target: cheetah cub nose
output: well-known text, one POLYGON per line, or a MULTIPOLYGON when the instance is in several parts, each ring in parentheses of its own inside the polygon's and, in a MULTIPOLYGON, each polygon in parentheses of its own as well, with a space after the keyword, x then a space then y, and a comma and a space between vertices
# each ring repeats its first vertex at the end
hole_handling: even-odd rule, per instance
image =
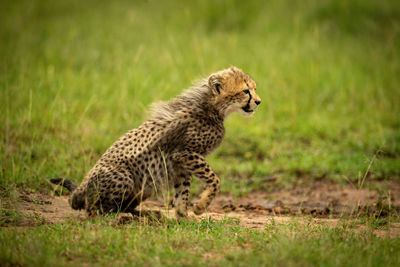
POLYGON ((257 105, 261 104, 261 101, 257 100, 255 102, 256 106, 257 105))

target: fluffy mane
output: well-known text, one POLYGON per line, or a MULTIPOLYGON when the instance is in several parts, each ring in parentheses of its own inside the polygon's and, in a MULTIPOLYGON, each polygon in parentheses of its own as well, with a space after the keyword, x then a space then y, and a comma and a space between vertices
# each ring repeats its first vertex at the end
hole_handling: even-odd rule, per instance
POLYGON ((169 101, 164 101, 152 104, 151 107, 151 119, 161 119, 172 120, 176 119, 180 111, 187 110, 199 110, 203 109, 207 105, 207 101, 212 95, 211 91, 208 85, 208 81, 209 80, 205 79, 198 82, 194 85, 175 98, 169 101))

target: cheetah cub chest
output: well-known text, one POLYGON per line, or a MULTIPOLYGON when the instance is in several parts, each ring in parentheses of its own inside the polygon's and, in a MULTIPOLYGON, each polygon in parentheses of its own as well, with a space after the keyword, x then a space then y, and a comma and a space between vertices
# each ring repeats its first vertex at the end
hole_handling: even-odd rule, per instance
POLYGON ((215 149, 221 142, 224 135, 224 120, 230 113, 237 112, 247 116, 252 115, 261 101, 256 92, 256 84, 250 77, 235 66, 227 69, 214 73, 177 97, 168 102, 153 104, 151 117, 140 126, 128 132, 114 143, 102 156, 85 177, 79 187, 72 187, 73 192, 69 201, 73 209, 84 209, 90 214, 122 211, 127 212, 133 212, 140 202, 156 193, 173 186, 175 188, 174 205, 177 217, 187 217, 189 193, 192 176, 197 177, 204 185, 204 189, 198 201, 194 206, 194 213, 198 215, 204 212, 219 191, 220 185, 220 180, 207 163, 205 157, 215 149))

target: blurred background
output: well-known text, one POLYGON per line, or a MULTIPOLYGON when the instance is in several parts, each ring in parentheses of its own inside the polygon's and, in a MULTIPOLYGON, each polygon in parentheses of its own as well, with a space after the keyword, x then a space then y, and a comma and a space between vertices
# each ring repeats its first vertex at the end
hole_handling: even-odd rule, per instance
POLYGON ((257 88, 263 103, 251 119, 234 114, 226 122, 226 136, 220 148, 210 156, 209 163, 223 179, 222 191, 240 195, 254 189, 267 189, 275 187, 290 187, 301 182, 325 179, 337 182, 358 184, 372 180, 400 179, 400 2, 363 0, 347 1, 321 0, 289 1, 177 1, 48 1, 17 1, 2 1, 0 11, 0 128, 1 136, 0 159, 2 166, 0 186, 6 189, 19 188, 36 191, 43 187, 44 179, 53 176, 69 177, 79 182, 100 156, 117 138, 147 119, 149 103, 173 98, 196 80, 218 70, 234 65, 249 73, 257 83, 257 88), (276 182, 265 187, 265 180, 276 182))

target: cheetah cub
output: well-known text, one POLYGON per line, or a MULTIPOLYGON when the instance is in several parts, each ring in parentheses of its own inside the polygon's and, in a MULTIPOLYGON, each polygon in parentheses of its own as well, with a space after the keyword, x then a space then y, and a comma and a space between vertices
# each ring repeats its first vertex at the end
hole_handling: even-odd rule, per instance
POLYGON ((116 141, 101 157, 95 165, 89 172, 78 187, 70 179, 54 178, 49 181, 55 184, 59 184, 73 191, 69 201, 72 209, 85 209, 89 215, 120 211, 127 212, 135 212, 135 208, 143 201, 156 193, 164 191, 170 186, 175 188, 174 205, 177 218, 187 217, 189 193, 192 176, 196 176, 203 184, 205 188, 198 201, 194 206, 194 213, 198 215, 204 212, 219 191, 220 185, 220 180, 207 163, 205 157, 221 144, 224 133, 224 121, 230 113, 237 112, 247 116, 252 115, 261 101, 256 92, 256 83, 246 74, 241 70, 235 67, 230 68, 211 74, 208 78, 201 81, 170 101, 153 104, 151 117, 138 127, 130 131, 116 141))

